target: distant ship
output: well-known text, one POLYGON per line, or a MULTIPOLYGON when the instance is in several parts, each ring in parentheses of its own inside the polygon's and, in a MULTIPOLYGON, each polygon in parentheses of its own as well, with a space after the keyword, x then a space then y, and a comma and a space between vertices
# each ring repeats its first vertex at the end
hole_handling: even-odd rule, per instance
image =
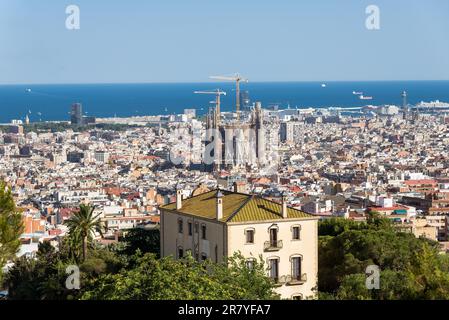
POLYGON ((26 92, 31 92, 31 90, 32 89, 28 88, 27 87, 26 92))
POLYGON ((360 95, 358 96, 363 95, 363 92, 359 92, 353 91, 353 93, 352 91, 353 95, 360 95))
POLYGON ((371 100, 374 98, 372 96, 368 96, 360 95, 359 98, 361 100, 371 100))
POLYGON ((325 88, 326 86, 327 85, 323 83, 322 85, 321 83, 321 87, 325 88))

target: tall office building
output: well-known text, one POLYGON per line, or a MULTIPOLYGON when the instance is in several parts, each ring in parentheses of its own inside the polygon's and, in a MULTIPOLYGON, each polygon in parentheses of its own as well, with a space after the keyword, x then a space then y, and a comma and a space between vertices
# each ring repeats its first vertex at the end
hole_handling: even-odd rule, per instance
POLYGON ((403 118, 405 120, 407 120, 409 111, 408 109, 407 102, 407 92, 405 91, 403 91, 401 95, 402 99, 403 118))
POLYGON ((244 110, 249 111, 251 107, 251 102, 249 94, 249 91, 241 91, 240 94, 240 98, 242 110, 244 110))
POLYGON ((71 107, 71 124, 76 125, 82 125, 83 123, 82 109, 82 105, 79 103, 73 103, 71 107))
POLYGON ((299 143, 303 142, 304 138, 304 132, 305 130, 304 123, 300 121, 286 121, 280 123, 279 133, 279 137, 281 142, 292 143, 299 143))

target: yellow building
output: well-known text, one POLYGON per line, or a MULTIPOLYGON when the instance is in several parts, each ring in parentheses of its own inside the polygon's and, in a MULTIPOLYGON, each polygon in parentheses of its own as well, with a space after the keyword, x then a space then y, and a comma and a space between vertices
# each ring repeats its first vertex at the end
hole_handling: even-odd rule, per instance
POLYGON ((318 235, 317 228, 318 218, 287 206, 285 200, 281 204, 253 195, 221 190, 215 190, 203 193, 186 199, 182 199, 182 193, 178 189, 176 202, 161 207, 161 255, 181 258, 190 250, 193 257, 199 261, 209 259, 215 262, 222 262, 225 257, 232 256, 234 252, 240 251, 250 264, 252 260, 262 257, 267 267, 267 274, 278 283, 276 290, 282 298, 291 299, 302 299, 315 297, 317 284, 318 262, 318 235))

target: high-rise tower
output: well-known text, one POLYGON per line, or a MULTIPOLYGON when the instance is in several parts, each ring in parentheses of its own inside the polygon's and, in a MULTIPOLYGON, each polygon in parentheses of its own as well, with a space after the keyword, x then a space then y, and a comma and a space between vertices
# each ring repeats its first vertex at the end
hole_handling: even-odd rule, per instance
POLYGON ((405 91, 403 91, 401 95, 402 99, 402 103, 403 115, 404 120, 407 120, 408 115, 407 98, 407 92, 405 91))
POLYGON ((82 125, 83 123, 82 109, 82 105, 79 103, 73 103, 71 107, 71 124, 78 125, 82 125))

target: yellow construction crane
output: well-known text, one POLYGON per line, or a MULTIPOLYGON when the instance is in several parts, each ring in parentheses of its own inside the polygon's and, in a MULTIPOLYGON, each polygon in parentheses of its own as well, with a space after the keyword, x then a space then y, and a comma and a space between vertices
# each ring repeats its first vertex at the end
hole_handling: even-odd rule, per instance
POLYGON ((236 73, 235 75, 231 76, 210 76, 211 79, 218 80, 231 81, 235 81, 236 83, 236 104, 237 120, 239 120, 240 114, 240 82, 242 81, 247 83, 248 79, 243 78, 240 74, 236 73))
POLYGON ((195 94, 204 94, 215 95, 216 97, 215 101, 216 109, 215 111, 217 119, 217 126, 220 120, 221 111, 220 110, 220 103, 221 105, 220 96, 222 95, 226 95, 226 92, 219 90, 221 89, 215 89, 217 90, 209 91, 194 91, 195 94))

